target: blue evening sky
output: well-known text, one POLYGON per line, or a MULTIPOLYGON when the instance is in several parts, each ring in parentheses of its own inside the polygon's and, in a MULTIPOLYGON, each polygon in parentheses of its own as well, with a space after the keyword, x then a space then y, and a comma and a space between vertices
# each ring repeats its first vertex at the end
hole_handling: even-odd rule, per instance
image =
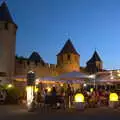
POLYGON ((85 66, 87 61, 89 60, 93 53, 96 48, 100 56, 103 61, 105 69, 116 69, 120 68, 120 0, 6 0, 14 20, 18 26, 16 45, 16 52, 19 56, 23 56, 28 57, 33 51, 37 51, 46 62, 51 63, 56 63, 56 54, 60 51, 64 44, 69 37, 71 39, 76 49, 80 54, 80 65, 85 66))

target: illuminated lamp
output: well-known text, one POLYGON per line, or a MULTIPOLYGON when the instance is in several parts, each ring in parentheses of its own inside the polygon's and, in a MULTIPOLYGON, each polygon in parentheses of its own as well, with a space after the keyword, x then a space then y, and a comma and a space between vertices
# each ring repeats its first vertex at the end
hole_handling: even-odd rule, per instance
POLYGON ((82 93, 78 93, 76 94, 74 100, 75 98, 75 102, 84 102, 84 100, 85 102, 84 97, 82 93))
POLYGON ((84 110, 85 106, 85 99, 83 94, 81 93, 77 93, 74 98, 74 103, 76 110, 84 110))
POLYGON ((119 105, 118 106, 119 102, 119 99, 117 93, 110 93, 109 98, 109 107, 113 108, 117 108, 119 105))
POLYGON ((118 101, 118 97, 117 93, 110 93, 109 100, 109 101, 116 102, 118 101))

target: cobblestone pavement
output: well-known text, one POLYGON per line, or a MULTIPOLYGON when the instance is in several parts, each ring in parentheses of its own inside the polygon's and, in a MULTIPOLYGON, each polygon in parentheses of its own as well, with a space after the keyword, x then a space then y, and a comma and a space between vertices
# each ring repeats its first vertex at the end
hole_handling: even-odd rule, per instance
POLYGON ((28 112, 26 108, 22 106, 12 105, 7 105, 3 106, 4 105, 0 106, 0 120, 67 120, 65 119, 74 120, 103 120, 107 119, 112 120, 120 120, 120 108, 115 109, 111 109, 106 107, 98 108, 90 108, 83 110, 85 111, 68 110, 57 110, 43 111, 37 110, 34 112, 28 112))

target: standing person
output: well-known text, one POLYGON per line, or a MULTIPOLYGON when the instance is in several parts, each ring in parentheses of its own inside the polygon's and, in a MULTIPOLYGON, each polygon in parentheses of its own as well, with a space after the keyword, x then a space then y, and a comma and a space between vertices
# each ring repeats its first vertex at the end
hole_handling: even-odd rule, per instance
POLYGON ((63 85, 60 89, 60 96, 64 96, 65 91, 63 87, 63 85))
POLYGON ((71 106, 72 93, 71 87, 68 83, 68 87, 66 91, 66 107, 70 108, 71 106))
POLYGON ((56 97, 57 92, 55 87, 53 87, 51 92, 52 96, 56 97))
POLYGON ((57 92, 55 87, 53 87, 51 92, 52 98, 52 102, 51 100, 52 103, 51 104, 53 108, 55 106, 56 108, 56 104, 57 100, 56 102, 57 98, 56 100, 57 92))
POLYGON ((46 89, 45 88, 43 95, 44 101, 47 95, 48 90, 46 89))
POLYGON ((41 100, 42 99, 40 91, 38 91, 37 94, 37 102, 38 106, 40 106, 41 100))

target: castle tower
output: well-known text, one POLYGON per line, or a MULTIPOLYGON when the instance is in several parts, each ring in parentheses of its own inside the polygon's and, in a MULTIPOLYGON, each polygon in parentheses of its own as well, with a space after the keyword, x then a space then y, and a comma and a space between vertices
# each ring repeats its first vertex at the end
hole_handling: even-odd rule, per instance
POLYGON ((7 6, 5 2, 3 2, 0 7, 0 79, 3 83, 6 80, 11 80, 14 75, 15 69, 15 54, 16 38, 16 34, 17 26, 14 22, 11 16, 7 6))
POLYGON ((95 51, 93 55, 89 61, 87 63, 87 67, 86 67, 88 72, 91 73, 95 73, 101 71, 102 71, 103 67, 103 65, 102 61, 99 56, 97 52, 95 51))
POLYGON ((80 56, 75 49, 70 39, 68 40, 67 41, 64 46, 60 52, 60 53, 57 54, 57 61, 58 71, 59 73, 68 72, 76 71, 80 71, 80 66, 79 59, 80 61, 80 56))

